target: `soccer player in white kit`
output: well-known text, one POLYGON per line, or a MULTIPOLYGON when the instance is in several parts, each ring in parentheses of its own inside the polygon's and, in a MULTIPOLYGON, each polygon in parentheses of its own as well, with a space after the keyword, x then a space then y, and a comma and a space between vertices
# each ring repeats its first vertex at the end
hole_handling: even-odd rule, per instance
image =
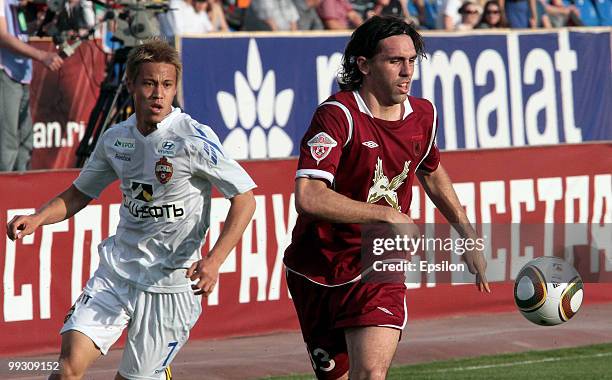
POLYGON ((228 157, 219 140, 210 127, 201 124, 171 105, 175 95, 182 68, 178 53, 164 41, 151 40, 131 50, 127 63, 128 87, 134 99, 135 115, 104 132, 92 156, 71 186, 32 215, 17 216, 7 224, 7 233, 10 239, 18 239, 31 233, 39 226, 58 222, 71 217, 99 195, 109 184, 118 179, 122 195, 120 218, 116 233, 99 245, 100 265, 67 316, 63 327, 60 360, 61 373, 51 375, 50 379, 81 379, 87 368, 119 338, 124 328, 128 328, 127 340, 116 379, 165 379, 170 377, 169 365, 188 338, 190 332, 201 312, 201 294, 208 295, 216 284, 219 268, 242 235, 254 212, 255 201, 251 190, 257 186, 237 162, 228 157), (200 251, 209 225, 211 189, 213 185, 232 203, 218 241, 203 258, 200 251))

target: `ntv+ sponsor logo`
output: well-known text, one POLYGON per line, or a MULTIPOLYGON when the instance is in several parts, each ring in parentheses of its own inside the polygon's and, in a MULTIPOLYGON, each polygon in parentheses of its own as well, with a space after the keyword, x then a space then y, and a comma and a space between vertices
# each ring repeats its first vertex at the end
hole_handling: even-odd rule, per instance
POLYGON ((277 93, 275 72, 269 69, 264 75, 259 50, 255 39, 251 39, 249 43, 247 59, 246 77, 239 71, 234 72, 235 95, 222 91, 217 92, 217 101, 223 121, 230 131, 223 143, 225 150, 235 159, 278 157, 286 157, 290 155, 293 149, 293 143, 291 138, 284 130, 291 113, 295 92, 291 89, 285 89, 277 93))

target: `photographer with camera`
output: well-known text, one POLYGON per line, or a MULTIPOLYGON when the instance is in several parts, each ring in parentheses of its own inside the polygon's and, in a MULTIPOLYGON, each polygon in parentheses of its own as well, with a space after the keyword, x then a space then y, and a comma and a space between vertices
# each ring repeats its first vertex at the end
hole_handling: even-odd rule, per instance
POLYGON ((30 159, 33 146, 32 123, 29 107, 29 84, 32 78, 32 59, 39 61, 49 70, 57 71, 64 62, 57 53, 40 50, 27 44, 27 36, 25 32, 25 21, 20 9, 20 4, 18 0, 0 0, 0 116, 0 171, 23 171, 28 169, 30 159))

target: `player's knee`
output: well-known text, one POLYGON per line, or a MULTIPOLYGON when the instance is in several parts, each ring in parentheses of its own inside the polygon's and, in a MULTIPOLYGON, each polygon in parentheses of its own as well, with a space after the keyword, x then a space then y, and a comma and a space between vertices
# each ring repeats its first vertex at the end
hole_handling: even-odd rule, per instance
POLYGON ((77 358, 73 357, 65 357, 60 359, 60 365, 61 371, 60 375, 55 379, 60 380, 77 380, 82 379, 85 373, 86 368, 83 364, 83 362, 77 358))
POLYGON ((363 363, 362 365, 352 366, 349 371, 349 380, 385 380, 388 370, 388 366, 382 365, 378 363, 363 363))

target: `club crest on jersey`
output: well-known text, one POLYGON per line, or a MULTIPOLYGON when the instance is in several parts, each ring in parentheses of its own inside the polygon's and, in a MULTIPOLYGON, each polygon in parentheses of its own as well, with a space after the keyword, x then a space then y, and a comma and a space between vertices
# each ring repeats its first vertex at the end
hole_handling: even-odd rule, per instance
POLYGON ((383 171, 382 160, 378 156, 373 180, 373 184, 368 193, 367 202, 372 204, 377 202, 381 199, 383 199, 392 207, 401 212, 401 207, 399 204, 398 198, 396 190, 402 185, 408 176, 411 161, 405 162, 404 167, 402 172, 396 176, 390 181, 383 171))
POLYGON ((157 178, 161 184, 166 184, 171 178, 173 174, 173 165, 168 161, 166 157, 162 157, 159 161, 156 162, 155 169, 155 173, 157 178))
POLYGON ((415 141, 413 141, 413 150, 415 157, 419 157, 421 155, 422 151, 422 142, 419 140, 415 141))
POLYGON ((311 155, 316 161, 318 165, 321 160, 328 156, 331 151, 333 147, 337 146, 337 142, 330 136, 324 132, 320 132, 310 139, 307 144, 310 148, 311 155))

